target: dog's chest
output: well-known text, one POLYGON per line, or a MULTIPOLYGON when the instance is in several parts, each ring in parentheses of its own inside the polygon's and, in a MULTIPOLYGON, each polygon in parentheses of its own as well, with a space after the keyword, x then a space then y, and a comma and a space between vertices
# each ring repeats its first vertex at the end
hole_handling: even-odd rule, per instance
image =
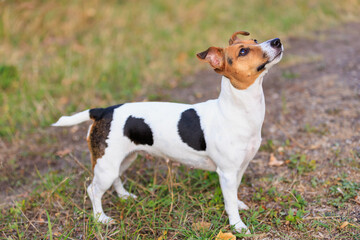
POLYGON ((259 148, 260 147, 262 138, 261 137, 261 133, 259 133, 258 136, 254 136, 254 137, 250 139, 249 143, 246 149, 246 155, 245 160, 247 161, 251 161, 253 159, 259 148))

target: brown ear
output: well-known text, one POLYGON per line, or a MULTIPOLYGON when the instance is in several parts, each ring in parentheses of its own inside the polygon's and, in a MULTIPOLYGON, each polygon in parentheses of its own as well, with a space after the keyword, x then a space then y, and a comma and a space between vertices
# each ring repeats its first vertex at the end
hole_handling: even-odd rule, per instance
POLYGON ((224 68, 224 53, 222 48, 212 47, 211 47, 207 49, 207 50, 197 54, 197 57, 201 60, 209 63, 215 70, 222 71, 224 68))
POLYGON ((239 40, 237 36, 239 34, 246 36, 250 35, 250 33, 245 31, 237 31, 239 32, 235 32, 231 37, 229 40, 229 45, 232 45, 235 41, 239 40))

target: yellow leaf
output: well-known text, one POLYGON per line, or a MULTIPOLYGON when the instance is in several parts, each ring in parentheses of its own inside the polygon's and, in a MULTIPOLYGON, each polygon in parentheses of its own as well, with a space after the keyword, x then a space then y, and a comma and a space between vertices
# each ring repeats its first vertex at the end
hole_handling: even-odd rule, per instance
POLYGON ((63 157, 71 153, 71 150, 69 148, 65 148, 65 149, 57 151, 55 154, 56 156, 63 157))
POLYGON ((339 228, 342 229, 346 227, 348 224, 349 226, 349 222, 345 221, 346 222, 343 222, 339 228))
POLYGON ((280 166, 284 164, 284 162, 282 161, 277 160, 273 153, 272 154, 271 152, 269 161, 268 165, 271 166, 280 166))
POLYGON ((167 231, 168 230, 164 230, 163 233, 163 235, 156 239, 158 240, 162 240, 166 239, 167 231))
POLYGON ((210 229, 211 223, 207 222, 196 222, 198 223, 193 223, 192 226, 193 230, 198 231, 202 231, 202 232, 206 231, 210 229))
POLYGON ((236 240, 236 236, 231 233, 224 233, 220 231, 218 235, 217 235, 215 240, 236 240))

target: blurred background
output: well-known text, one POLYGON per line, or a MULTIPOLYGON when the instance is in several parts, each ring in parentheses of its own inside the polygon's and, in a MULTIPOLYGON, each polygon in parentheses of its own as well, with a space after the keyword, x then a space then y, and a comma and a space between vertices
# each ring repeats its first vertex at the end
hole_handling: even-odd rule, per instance
POLYGON ((208 67, 204 64, 198 63, 195 54, 206 49, 210 46, 226 46, 228 37, 237 30, 245 30, 250 32, 252 37, 261 41, 276 37, 303 37, 314 30, 334 27, 342 22, 358 20, 360 5, 359 0, 344 0, 340 1, 316 0, 290 1, 286 0, 220 1, 193 1, 187 0, 176 2, 163 0, 147 1, 134 0, 130 1, 116 0, 103 1, 97 0, 63 0, 57 1, 35 0, 1 0, 0 8, 0 137, 7 139, 21 138, 29 131, 46 126, 55 121, 59 116, 92 107, 105 106, 132 100, 138 96, 151 96, 154 88, 177 88, 180 78, 208 67))

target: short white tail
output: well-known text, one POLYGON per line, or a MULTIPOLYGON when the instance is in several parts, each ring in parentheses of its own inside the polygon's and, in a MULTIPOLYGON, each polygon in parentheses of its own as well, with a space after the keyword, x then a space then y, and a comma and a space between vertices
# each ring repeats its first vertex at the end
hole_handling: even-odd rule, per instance
POLYGON ((71 116, 63 116, 55 123, 51 125, 57 127, 60 126, 70 126, 74 125, 90 120, 89 110, 86 110, 75 114, 71 116))

